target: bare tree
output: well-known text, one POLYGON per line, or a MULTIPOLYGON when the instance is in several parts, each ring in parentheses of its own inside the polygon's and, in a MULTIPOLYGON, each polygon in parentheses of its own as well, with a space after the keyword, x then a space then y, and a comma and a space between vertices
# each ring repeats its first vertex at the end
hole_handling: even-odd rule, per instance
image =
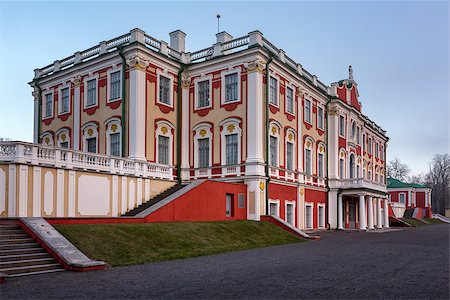
POLYGON ((428 184, 432 189, 432 205, 433 211, 437 213, 444 214, 445 212, 445 207, 450 208, 450 158, 449 154, 435 154, 430 164, 430 170, 426 176, 426 180, 428 184))
POLYGON ((412 175, 409 178, 409 182, 411 183, 415 183, 424 185, 428 184, 427 179, 427 175, 424 173, 418 173, 420 174, 412 175))
POLYGON ((387 167, 387 173, 388 177, 389 177, 403 181, 408 181, 408 176, 410 172, 410 169, 406 163, 401 162, 399 158, 395 157, 394 159, 389 161, 387 167))
POLYGON ((10 141, 12 140, 10 138, 6 138, 0 137, 0 142, 5 141, 5 142, 10 141))

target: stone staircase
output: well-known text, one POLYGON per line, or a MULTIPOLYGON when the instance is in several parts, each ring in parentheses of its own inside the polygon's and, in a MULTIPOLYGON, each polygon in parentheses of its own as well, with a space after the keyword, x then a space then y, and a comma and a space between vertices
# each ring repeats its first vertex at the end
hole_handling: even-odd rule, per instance
POLYGON ((17 224, 15 220, 7 221, 3 220, 0 224, 0 273, 3 273, 2 276, 15 277, 55 272, 63 271, 65 270, 61 264, 48 253, 24 230, 17 224))
POLYGON ((130 217, 135 216, 139 213, 150 207, 176 192, 182 188, 186 186, 187 185, 180 184, 176 184, 170 188, 150 199, 150 200, 131 210, 122 215, 122 216, 126 217, 130 217))

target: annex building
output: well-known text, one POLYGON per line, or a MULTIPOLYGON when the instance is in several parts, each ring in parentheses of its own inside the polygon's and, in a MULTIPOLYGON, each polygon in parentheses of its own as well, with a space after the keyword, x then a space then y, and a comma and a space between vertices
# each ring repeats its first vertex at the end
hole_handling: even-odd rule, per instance
POLYGON ((34 143, 0 142, 0 213, 2 217, 41 216, 48 218, 92 218, 129 216, 144 217, 151 221, 234 220, 239 219, 260 220, 263 215, 275 215, 298 229, 370 229, 389 227, 386 175, 386 151, 388 138, 385 131, 365 115, 351 68, 348 77, 326 85, 256 30, 236 39, 226 32, 217 33, 217 43, 207 48, 191 52, 185 49, 186 34, 179 30, 170 33, 170 43, 157 39, 136 28, 127 33, 37 69, 30 84, 34 91, 34 143))

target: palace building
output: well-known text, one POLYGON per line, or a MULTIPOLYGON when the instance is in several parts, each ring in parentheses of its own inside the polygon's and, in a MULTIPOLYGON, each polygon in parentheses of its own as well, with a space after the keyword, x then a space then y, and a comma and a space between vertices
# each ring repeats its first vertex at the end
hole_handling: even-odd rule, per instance
MULTIPOLYGON (((236 219, 260 220, 263 215, 274 215, 298 229, 369 229, 389 227, 386 175, 386 151, 388 138, 385 131, 363 114, 356 81, 350 65, 348 78, 326 85, 269 41, 257 30, 236 39, 226 32, 218 33, 216 44, 191 53, 185 49, 186 34, 179 30, 170 33, 170 43, 157 39, 138 29, 89 48, 35 70, 35 75, 30 84, 34 91, 34 144, 15 142, 1 143, 0 160, 0 212, 2 216, 40 216, 52 218, 119 217, 156 198, 144 211, 151 221, 217 220, 236 219)), ((142 210, 135 216, 144 216, 142 210)))

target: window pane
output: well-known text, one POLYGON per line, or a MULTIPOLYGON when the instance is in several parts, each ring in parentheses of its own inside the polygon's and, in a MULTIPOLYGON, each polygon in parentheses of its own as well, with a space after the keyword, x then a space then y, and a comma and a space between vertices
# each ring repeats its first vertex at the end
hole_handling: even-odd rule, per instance
POLYGON ((319 216, 319 227, 324 227, 324 220, 323 216, 324 218, 323 209, 325 209, 321 206, 318 207, 319 213, 318 212, 319 216))
POLYGON ((309 100, 305 100, 305 121, 309 123, 311 123, 311 102, 309 100))
POLYGON ((226 140, 226 164, 229 165, 234 165, 238 164, 238 135, 236 134, 230 134, 232 135, 227 135, 225 136, 226 140))
POLYGON ((197 106, 200 107, 205 107, 209 106, 209 80, 207 80, 198 83, 198 101, 197 106))
POLYGON ((198 142, 198 154, 199 162, 198 167, 202 168, 205 167, 209 167, 209 138, 205 138, 203 139, 199 139, 198 142))
POLYGON ((270 215, 277 216, 277 204, 273 203, 270 203, 269 207, 269 211, 270 215))
POLYGON ((358 146, 360 143, 360 127, 357 127, 356 134, 356 138, 358 146))
POLYGON ((312 228, 312 217, 311 219, 312 213, 312 207, 310 206, 306 206, 306 211, 305 209, 306 215, 305 219, 306 223, 306 227, 308 228, 312 228))
POLYGON ((61 148, 64 148, 68 149, 69 147, 69 143, 67 142, 61 142, 60 145, 61 148))
POLYGON ((52 113, 53 107, 53 94, 50 93, 45 96, 45 117, 47 117, 51 116, 53 112, 52 113))
POLYGON ((345 120, 343 116, 339 116, 339 134, 342 136, 346 135, 345 134, 345 120))
POLYGON ((163 103, 170 105, 171 105, 170 96, 170 79, 163 76, 160 76, 159 95, 160 102, 163 103))
POLYGON ((345 160, 341 159, 339 161, 339 170, 340 178, 343 179, 344 179, 344 161, 345 160))
POLYGON ((70 101, 69 92, 69 88, 65 88, 61 90, 61 102, 62 100, 61 107, 61 112, 64 113, 69 111, 69 105, 70 101))
POLYGON ((293 170, 293 144, 289 142, 288 141, 286 151, 287 151, 286 168, 289 170, 293 170))
POLYGON ((87 144, 87 152, 93 153, 97 153, 96 146, 97 148, 97 143, 96 138, 89 138, 86 140, 87 144))
POLYGON ((318 175, 319 177, 323 177, 323 158, 324 158, 323 154, 320 154, 319 152, 318 157, 318 175))
POLYGON ((305 173, 311 175, 312 173, 311 156, 312 154, 310 149, 305 149, 305 173))
POLYGON ((225 78, 225 102, 234 101, 238 100, 238 74, 236 73, 234 74, 226 75, 225 78))
POLYGON ((320 107, 318 109, 318 128, 322 129, 324 128, 323 125, 323 117, 324 117, 323 113, 323 109, 324 108, 320 107))
POLYGON ((110 135, 110 155, 115 156, 120 156, 120 133, 115 133, 110 135))
POLYGON ((169 137, 167 137, 159 135, 158 138, 158 163, 161 164, 168 165, 169 163, 169 137))
POLYGON ((87 106, 91 106, 96 104, 96 99, 97 95, 96 90, 96 79, 91 80, 87 81, 87 100, 86 104, 87 106))
POLYGON ((269 92, 270 98, 269 102, 272 104, 277 105, 278 105, 277 88, 277 81, 275 78, 271 77, 270 78, 269 92))
POLYGON ((278 158, 277 149, 278 140, 276 137, 270 136, 270 166, 277 166, 277 156, 278 158))
POLYGON ((286 207, 286 222, 292 225, 293 225, 294 221, 293 223, 293 205, 291 204, 287 204, 286 207))
POLYGON ((110 86, 110 98, 111 100, 120 98, 120 71, 116 71, 118 72, 111 73, 110 76, 111 81, 110 86))
POLYGON ((286 104, 286 108, 289 113, 293 113, 294 109, 293 100, 293 89, 289 88, 287 88, 286 99, 287 103, 286 104))

